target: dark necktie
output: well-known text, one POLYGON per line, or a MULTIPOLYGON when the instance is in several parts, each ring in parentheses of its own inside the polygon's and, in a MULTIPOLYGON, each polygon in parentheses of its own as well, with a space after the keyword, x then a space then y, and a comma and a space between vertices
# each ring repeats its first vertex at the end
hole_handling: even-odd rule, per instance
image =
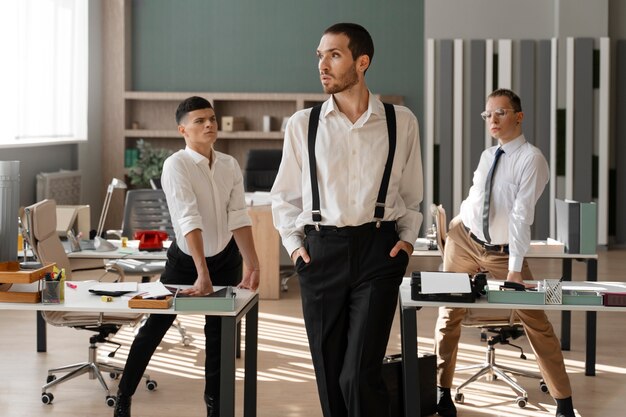
POLYGON ((489 215, 492 183, 492 179, 495 171, 496 166, 500 157, 505 151, 499 146, 495 154, 495 158, 491 167, 488 173, 487 178, 485 183, 485 187, 483 207, 483 232, 485 239, 487 243, 491 243, 491 240, 489 232, 489 215))

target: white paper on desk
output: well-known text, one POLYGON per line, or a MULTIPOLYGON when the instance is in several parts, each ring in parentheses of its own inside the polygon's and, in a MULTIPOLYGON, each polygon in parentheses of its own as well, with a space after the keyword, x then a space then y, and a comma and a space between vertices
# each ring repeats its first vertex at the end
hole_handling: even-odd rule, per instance
POLYGON ((421 272, 421 293, 424 294, 451 293, 470 293, 471 289, 469 275, 466 273, 438 272, 421 272))
POLYGON ((138 285, 138 291, 144 299, 149 298, 156 298, 173 294, 168 290, 161 282, 157 281, 158 282, 140 283, 138 285))
POLYGON ((138 287, 138 282, 121 282, 117 283, 111 282, 106 283, 99 283, 91 287, 90 286, 90 290, 97 291, 119 291, 136 292, 138 287))

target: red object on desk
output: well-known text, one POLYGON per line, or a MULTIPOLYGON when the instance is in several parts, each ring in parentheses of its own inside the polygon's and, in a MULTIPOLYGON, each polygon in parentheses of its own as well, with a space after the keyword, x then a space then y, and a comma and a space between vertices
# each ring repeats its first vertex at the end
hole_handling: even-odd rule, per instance
POLYGON ((145 231, 139 231, 135 232, 134 237, 135 240, 139 240, 139 245, 138 249, 141 251, 156 251, 163 250, 163 241, 167 240, 168 236, 167 232, 152 230, 145 231))
POLYGON ((603 295, 603 304, 606 306, 617 306, 621 307, 626 306, 626 292, 604 292, 603 295))

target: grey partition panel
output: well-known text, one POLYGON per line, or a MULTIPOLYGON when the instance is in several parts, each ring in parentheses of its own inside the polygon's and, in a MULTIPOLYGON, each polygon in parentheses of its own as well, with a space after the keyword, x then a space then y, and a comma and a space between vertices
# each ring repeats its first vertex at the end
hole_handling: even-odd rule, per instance
POLYGON ((464 178, 468 179, 468 184, 471 184, 472 174, 478 165, 481 154, 485 147, 485 123, 479 115, 484 110, 486 85, 485 86, 486 72, 486 44, 484 40, 472 40, 470 43, 470 71, 469 98, 470 106, 467 118, 469 126, 469 163, 467 168, 464 172, 464 178))
MULTIPOLYGON (((551 40, 541 40, 537 42, 536 55, 536 62, 535 69, 536 73, 535 92, 535 117, 534 144, 541 150, 547 161, 550 161, 550 156, 551 117, 557 115, 551 115, 551 40)), ((550 236, 550 193, 549 186, 546 187, 536 206, 536 212, 534 225, 534 233, 533 237, 536 239, 544 239, 550 236)), ((551 166, 550 170, 556 170, 556 166, 551 166)))
POLYGON ((615 242, 618 244, 626 244, 626 207, 626 98, 626 40, 620 40, 616 42, 615 95, 615 125, 616 169, 615 194, 616 198, 615 213, 616 228, 615 229, 615 242))
POLYGON ((576 38, 574 42, 574 98, 573 131, 573 199, 578 201, 589 202, 592 198, 592 182, 593 174, 592 170, 593 144, 594 133, 593 128, 594 103, 593 98, 593 52, 594 40, 590 38, 576 38))
POLYGON ((518 93, 522 102, 524 114, 523 127, 526 137, 529 142, 534 143, 535 139, 534 130, 535 132, 535 41, 529 40, 522 40, 520 43, 519 61, 517 63, 517 73, 519 77, 519 89, 518 93))
POLYGON ((456 211, 453 207, 453 188, 452 184, 453 180, 453 101, 453 40, 442 40, 440 43, 437 66, 439 75, 437 81, 438 90, 437 95, 438 100, 437 107, 438 116, 437 119, 436 134, 439 144, 439 165, 438 169, 439 181, 439 191, 438 189, 439 201, 434 202, 441 204, 452 213, 456 211))

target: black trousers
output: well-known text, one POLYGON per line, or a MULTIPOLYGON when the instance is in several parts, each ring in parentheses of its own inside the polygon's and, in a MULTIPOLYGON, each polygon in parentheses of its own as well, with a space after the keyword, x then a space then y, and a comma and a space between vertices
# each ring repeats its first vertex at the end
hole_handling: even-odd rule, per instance
MULTIPOLYGON (((130 396, 134 394, 151 357, 175 319, 177 315, 165 314, 152 314, 140 329, 132 344, 122 377, 119 384, 119 390, 122 394, 130 396)), ((213 316, 205 316, 204 332, 206 339, 205 378, 205 394, 219 400, 220 388, 221 335, 221 322, 219 317, 213 316)), ((242 269, 242 258, 234 240, 232 238, 226 248, 215 256, 206 258, 209 271, 213 285, 222 286, 235 286, 241 281, 242 269)), ((165 270, 161 277, 161 281, 165 284, 194 284, 197 277, 197 272, 192 257, 182 252, 174 241, 168 250, 165 270)))
POLYGON ((402 250, 395 258, 389 257, 389 252, 399 239, 394 222, 385 222, 377 229, 374 223, 345 228, 323 227, 318 232, 312 227, 306 226, 305 247, 312 260, 306 265, 301 258, 296 261, 296 268, 299 275, 305 324, 314 366, 323 415, 327 417, 384 417, 389 415, 389 404, 388 395, 381 376, 383 360, 397 303, 398 290, 408 263, 408 255, 402 250))

